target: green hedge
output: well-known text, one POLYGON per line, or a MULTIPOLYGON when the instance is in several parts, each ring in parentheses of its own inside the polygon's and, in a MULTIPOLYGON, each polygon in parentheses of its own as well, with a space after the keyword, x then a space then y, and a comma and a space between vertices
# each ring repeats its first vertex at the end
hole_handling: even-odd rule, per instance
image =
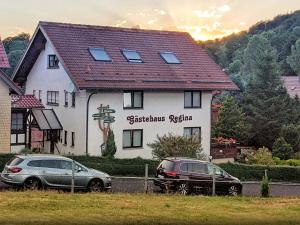
MULTIPOLYGON (((114 159, 97 157, 87 156, 74 156, 70 157, 77 161, 88 167, 103 171, 113 176, 144 176, 146 162, 149 166, 149 176, 154 176, 156 167, 160 162, 153 160, 146 160, 141 158, 127 159, 114 159)), ((300 167, 284 166, 272 166, 252 165, 240 164, 227 163, 223 164, 218 165, 225 170, 230 174, 237 177, 243 181, 261 181, 264 174, 265 169, 269 170, 268 171, 268 177, 273 181, 300 182, 300 167)), ((5 164, 13 155, 11 154, 0 154, 0 167, 1 172, 5 164)))
POLYGON ((236 177, 237 177, 243 181, 260 181, 264 175, 264 172, 266 168, 269 179, 272 181, 295 182, 300 182, 300 167, 288 166, 272 166, 254 165, 238 164, 230 163, 227 163, 223 164, 219 164, 219 166, 225 170, 230 174, 236 177))

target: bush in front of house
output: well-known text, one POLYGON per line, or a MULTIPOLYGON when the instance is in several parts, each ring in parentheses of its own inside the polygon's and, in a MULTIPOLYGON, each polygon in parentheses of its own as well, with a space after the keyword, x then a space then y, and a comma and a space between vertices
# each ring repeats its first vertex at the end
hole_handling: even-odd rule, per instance
POLYGON ((261 183, 261 197, 267 198, 270 197, 270 189, 269 180, 268 176, 265 175, 262 180, 261 183))
POLYGON ((268 148, 264 147, 262 147, 257 150, 255 154, 252 155, 248 155, 248 159, 250 164, 265 165, 275 165, 275 163, 272 157, 272 153, 270 152, 268 148))
POLYGON ((198 138, 193 136, 189 137, 183 136, 179 136, 173 135, 169 133, 168 135, 158 136, 157 134, 157 140, 156 140, 152 143, 148 144, 148 146, 153 149, 152 150, 153 157, 160 160, 167 157, 187 157, 194 158, 203 159, 206 157, 205 156, 202 152, 201 143, 198 138))
POLYGON ((116 152, 117 148, 115 142, 114 134, 112 130, 110 129, 109 128, 107 140, 106 147, 102 152, 102 156, 106 157, 110 157, 113 158, 116 152))

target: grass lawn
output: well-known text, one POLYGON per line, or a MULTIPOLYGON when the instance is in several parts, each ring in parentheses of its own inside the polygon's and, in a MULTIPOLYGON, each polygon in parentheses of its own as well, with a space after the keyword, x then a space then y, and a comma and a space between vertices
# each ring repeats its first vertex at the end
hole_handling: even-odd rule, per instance
POLYGON ((18 224, 22 225, 33 224, 37 225, 60 224, 135 224, 139 225, 146 224, 151 224, 155 225, 160 224, 188 224, 192 225, 197 224, 256 224, 276 224, 280 225, 295 224, 300 224, 300 198, 273 198, 267 199, 244 197, 219 197, 197 196, 155 195, 133 194, 77 194, 50 192, 0 192, 0 225, 8 224, 11 225, 18 224))

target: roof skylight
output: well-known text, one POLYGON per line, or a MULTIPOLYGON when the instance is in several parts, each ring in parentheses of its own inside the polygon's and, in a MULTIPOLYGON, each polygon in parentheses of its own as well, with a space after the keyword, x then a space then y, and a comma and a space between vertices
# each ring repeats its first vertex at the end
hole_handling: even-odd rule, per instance
POLYGON ((172 52, 160 52, 161 57, 163 58, 166 63, 171 64, 179 64, 181 63, 174 53, 172 52))
POLYGON ((125 58, 130 62, 139 63, 143 63, 143 61, 139 53, 135 50, 129 50, 125 49, 123 50, 122 51, 122 52, 125 58))
POLYGON ((93 56, 94 60, 99 61, 105 61, 109 62, 112 61, 112 60, 108 54, 105 50, 104 48, 89 48, 89 51, 92 56, 93 56))

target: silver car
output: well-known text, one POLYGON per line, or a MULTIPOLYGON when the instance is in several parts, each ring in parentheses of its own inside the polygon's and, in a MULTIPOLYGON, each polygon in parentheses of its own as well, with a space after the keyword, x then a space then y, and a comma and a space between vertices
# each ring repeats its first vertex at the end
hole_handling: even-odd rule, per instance
MULTIPOLYGON (((72 160, 66 157, 54 155, 44 155, 38 154, 36 155, 18 155, 14 157, 6 164, 1 176, 1 181, 7 184, 23 187, 31 190, 40 189, 45 187, 62 188, 71 189, 72 177, 72 160)), ((104 191, 111 188, 111 179, 109 175, 103 172, 85 167, 79 163, 74 161, 74 187, 77 189, 84 189, 88 191, 97 192, 104 191)))

